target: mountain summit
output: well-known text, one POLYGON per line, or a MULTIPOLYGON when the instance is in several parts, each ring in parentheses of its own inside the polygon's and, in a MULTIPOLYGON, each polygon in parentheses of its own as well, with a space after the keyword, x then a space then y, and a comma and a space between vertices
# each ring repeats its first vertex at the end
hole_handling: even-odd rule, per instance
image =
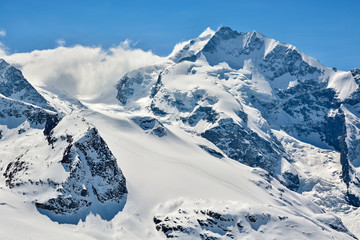
POLYGON ((308 56, 297 49, 292 45, 283 43, 267 37, 260 33, 255 31, 249 32, 237 32, 228 27, 221 27, 216 32, 206 31, 197 38, 185 43, 183 47, 179 50, 175 49, 170 58, 176 62, 186 60, 190 60, 194 61, 202 56, 205 57, 209 65, 213 66, 223 62, 227 64, 233 69, 247 69, 253 72, 255 71, 269 81, 272 88, 285 89, 291 85, 298 81, 311 80, 316 80, 328 82, 328 86, 335 89, 341 98, 349 97, 358 87, 351 75, 350 72, 344 72, 325 67, 315 59, 308 56))

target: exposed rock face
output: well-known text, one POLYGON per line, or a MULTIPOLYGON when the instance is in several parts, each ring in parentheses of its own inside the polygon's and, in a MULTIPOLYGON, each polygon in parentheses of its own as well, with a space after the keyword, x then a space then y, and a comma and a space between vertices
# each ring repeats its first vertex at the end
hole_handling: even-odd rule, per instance
POLYGON ((223 158, 224 156, 223 154, 215 150, 214 149, 204 145, 199 145, 200 149, 201 148, 213 156, 219 158, 223 158))
MULTIPOLYGON (((126 179, 117 165, 116 160, 96 129, 82 117, 66 116, 54 126, 54 118, 49 117, 47 126, 53 126, 53 128, 44 130, 42 140, 38 138, 33 139, 35 148, 27 151, 8 163, 3 174, 6 180, 6 185, 10 188, 16 188, 24 194, 30 194, 31 191, 49 192, 40 199, 35 199, 34 202, 41 213, 45 214, 55 221, 69 223, 77 223, 80 219, 84 219, 89 212, 97 213, 105 219, 111 219, 124 206, 127 194, 126 179), (32 172, 41 170, 52 172, 56 170, 58 175, 38 177, 32 172), (46 144, 40 150, 36 149, 37 144, 46 144), (35 153, 37 159, 39 156, 44 159, 40 161, 32 158, 35 153), (76 125, 76 130, 72 128, 76 125)), ((32 134, 39 135, 41 130, 28 128, 27 133, 31 139, 32 134)), ((26 148, 19 144, 18 148, 26 148)))
POLYGON ((118 89, 118 93, 116 97, 120 102, 120 103, 124 105, 129 102, 131 103, 149 94, 151 90, 150 86, 152 85, 154 80, 153 77, 160 73, 164 67, 161 66, 152 66, 143 68, 141 73, 137 72, 131 72, 125 75, 118 83, 116 87, 118 89))
POLYGON ((276 170, 279 166, 281 158, 279 147, 265 140, 250 130, 245 130, 242 126, 237 124, 231 119, 223 119, 218 122, 218 126, 205 131, 205 132, 200 135, 213 143, 229 157, 252 167, 260 167, 267 170, 272 174, 276 174, 276 170))
POLYGON ((219 114, 210 107, 207 107, 199 106, 193 113, 190 117, 182 119, 184 123, 188 123, 192 127, 197 125, 201 120, 204 120, 210 123, 215 123, 219 118, 219 114))
POLYGON ((49 117, 56 114, 39 107, 38 107, 11 99, 2 97, 0 95, 0 102, 1 106, 0 111, 0 124, 5 125, 9 128, 13 128, 17 127, 25 121, 29 122, 30 126, 40 128, 44 127, 49 117))
MULTIPOLYGON (((109 202, 120 204, 124 204, 127 192, 125 179, 121 171, 116 164, 116 160, 101 137, 99 135, 97 130, 89 125, 90 128, 81 138, 74 142, 73 136, 69 135, 56 137, 59 141, 64 140, 69 144, 64 151, 61 163, 69 176, 64 183, 56 183, 58 186, 57 191, 62 194, 56 198, 53 198, 41 203, 36 202, 37 208, 49 210, 60 215, 76 214, 85 208, 97 203, 103 204, 109 202)), ((55 147, 60 144, 56 143, 55 147)))
POLYGON ((141 127, 145 132, 155 135, 159 137, 162 137, 166 135, 166 130, 162 123, 157 120, 157 119, 149 117, 137 117, 132 120, 141 127))

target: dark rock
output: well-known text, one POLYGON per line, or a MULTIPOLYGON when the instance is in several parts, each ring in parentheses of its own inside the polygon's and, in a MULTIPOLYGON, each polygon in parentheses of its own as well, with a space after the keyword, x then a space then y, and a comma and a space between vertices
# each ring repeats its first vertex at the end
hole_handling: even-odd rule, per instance
POLYGON ((125 203, 127 194, 126 181, 121 171, 117 165, 115 158, 96 129, 92 127, 79 139, 74 141, 73 137, 66 133, 60 140, 69 143, 64 151, 61 163, 66 171, 70 173, 65 182, 57 183, 51 183, 49 179, 47 184, 58 190, 59 194, 58 197, 49 199, 45 201, 35 201, 35 203, 41 213, 45 214, 55 221, 70 223, 77 223, 80 219, 84 219, 90 211, 97 213, 103 218, 109 220, 121 209, 125 203), (109 209, 103 212, 99 211, 99 204, 103 208, 110 206, 113 210, 109 213, 109 209), (91 209, 94 204, 98 207, 91 209))
POLYGON ((253 167, 260 167, 268 171, 272 174, 276 173, 275 169, 280 163, 282 155, 278 154, 284 151, 279 146, 267 141, 260 137, 254 132, 240 125, 235 123, 232 119, 221 119, 216 127, 209 129, 200 135, 214 144, 225 153, 228 157, 253 167))
POLYGON ((289 189, 293 191, 297 191, 299 187, 300 183, 300 180, 298 175, 290 172, 285 172, 281 174, 285 180, 284 185, 289 189))
POLYGON ((21 72, 21 71, 14 67, 9 64, 2 59, 0 59, 0 78, 2 79, 0 82, 0 93, 5 96, 11 98, 42 107, 50 110, 54 110, 48 103, 35 89, 24 77, 21 72))
POLYGON ((186 118, 183 119, 184 124, 186 122, 192 127, 196 125, 200 120, 204 120, 210 123, 215 123, 219 118, 219 114, 210 107, 207 107, 199 106, 192 114, 190 117, 186 118))
POLYGON ((219 152, 215 150, 204 145, 200 145, 198 146, 207 152, 211 155, 218 158, 222 158, 224 157, 223 154, 222 154, 219 152))
POLYGON ((6 180, 5 179, 6 186, 10 187, 8 188, 13 188, 22 184, 24 184, 23 183, 20 178, 28 169, 28 163, 27 163, 24 161, 20 160, 23 155, 20 155, 14 162, 10 162, 7 166, 5 171, 3 174, 6 180))
POLYGON ((150 117, 136 117, 132 120, 138 125, 146 132, 157 136, 160 137, 166 136, 166 129, 161 122, 160 123, 157 119, 150 117))
POLYGON ((45 136, 49 136, 51 132, 57 125, 60 121, 62 119, 58 116, 60 115, 55 114, 57 115, 48 115, 46 118, 44 131, 43 132, 45 136))

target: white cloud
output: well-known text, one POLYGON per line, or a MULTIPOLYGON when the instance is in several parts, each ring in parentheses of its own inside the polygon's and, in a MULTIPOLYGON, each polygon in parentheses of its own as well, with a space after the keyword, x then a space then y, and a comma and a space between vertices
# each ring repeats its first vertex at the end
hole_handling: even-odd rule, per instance
POLYGON ((0 37, 5 37, 6 35, 6 30, 4 29, 0 29, 0 37))
POLYGON ((140 49, 130 49, 128 40, 118 46, 107 50, 97 47, 87 47, 78 45, 73 47, 58 47, 54 49, 44 50, 37 50, 27 53, 18 53, 5 56, 5 60, 19 67, 22 71, 25 77, 33 84, 39 86, 54 86, 59 89, 64 90, 75 97, 84 98, 105 98, 110 95, 114 96, 116 93, 115 85, 126 72, 145 66, 162 62, 166 59, 155 55, 151 52, 147 52, 140 49))
POLYGON ((60 47, 64 47, 66 43, 66 41, 62 38, 60 39, 58 39, 55 41, 57 46, 60 47))

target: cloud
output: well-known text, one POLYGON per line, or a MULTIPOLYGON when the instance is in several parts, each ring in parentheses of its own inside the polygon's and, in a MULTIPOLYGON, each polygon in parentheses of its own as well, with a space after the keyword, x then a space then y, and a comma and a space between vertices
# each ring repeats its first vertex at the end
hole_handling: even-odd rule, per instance
POLYGON ((0 29, 0 37, 5 37, 6 35, 6 30, 4 29, 0 29))
POLYGON ((66 43, 66 41, 62 38, 60 39, 58 39, 55 41, 57 46, 60 47, 64 47, 66 43))
POLYGON ((57 88, 65 91, 75 97, 82 98, 100 99, 111 96, 115 99, 116 90, 115 85, 126 72, 145 66, 151 65, 165 61, 165 58, 154 55, 152 52, 139 49, 131 49, 128 40, 118 46, 105 50, 99 47, 88 47, 79 45, 71 47, 58 47, 54 49, 44 50, 37 50, 27 53, 18 53, 5 56, 5 60, 15 65, 21 69, 24 75, 33 85, 43 87, 55 86, 57 88))

